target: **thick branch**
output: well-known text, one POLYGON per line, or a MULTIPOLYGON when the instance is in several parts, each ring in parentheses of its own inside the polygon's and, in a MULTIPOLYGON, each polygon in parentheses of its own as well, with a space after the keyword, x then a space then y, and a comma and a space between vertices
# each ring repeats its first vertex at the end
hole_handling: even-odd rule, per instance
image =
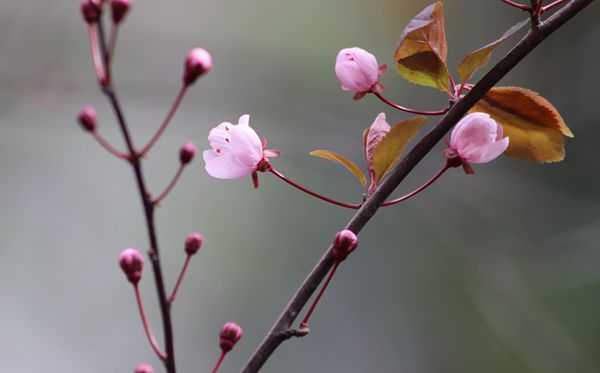
MULTIPOLYGON (((539 44, 548 36, 592 2, 594 0, 571 0, 563 8, 535 29, 530 30, 527 35, 478 82, 469 93, 451 108, 448 112, 438 123, 394 169, 378 189, 362 206, 347 224, 345 228, 357 233, 364 227, 375 214, 381 205, 412 170, 432 149, 455 124, 460 120, 477 101, 539 44)), ((282 342, 290 337, 290 333, 286 333, 303 307, 323 280, 333 264, 333 254, 330 246, 293 296, 264 339, 242 370, 243 373, 252 373, 258 371, 282 342)))

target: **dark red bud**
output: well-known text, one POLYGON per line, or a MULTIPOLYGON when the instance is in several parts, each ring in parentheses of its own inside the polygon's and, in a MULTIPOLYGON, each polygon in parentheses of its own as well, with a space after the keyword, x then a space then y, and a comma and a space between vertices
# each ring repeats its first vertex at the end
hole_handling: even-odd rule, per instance
POLYGON ((186 238, 184 247, 187 254, 191 256, 198 252, 202 245, 204 241, 204 237, 202 234, 198 233, 195 233, 191 234, 186 238))
POLYGON ((195 155, 197 150, 195 144, 191 142, 187 141, 180 149, 179 156, 180 161, 182 165, 185 165, 192 161, 195 155))
POLYGON ((113 23, 117 24, 121 23, 125 17, 131 5, 130 0, 111 0, 111 12, 113 23))
POLYGON ((88 132, 94 132, 97 126, 97 118, 95 109, 91 106, 84 106, 78 114, 77 119, 79 123, 84 130, 88 132))
POLYGON ((185 85, 190 85, 195 82, 197 78, 203 75, 209 71, 212 67, 212 60, 211 56, 205 49, 201 48, 193 48, 187 55, 185 61, 183 80, 185 85))
POLYGON ((84 20, 89 24, 93 24, 99 21, 102 10, 102 0, 82 0, 81 5, 81 10, 84 20))
POLYGON ((346 259, 350 253, 351 253, 357 248, 358 244, 358 238, 355 233, 349 230, 342 230, 336 234, 333 243, 333 254, 336 261, 340 262, 346 259))
POLYGON ((241 327, 237 324, 233 322, 229 322, 224 324, 220 332, 220 347, 223 353, 229 352, 235 345, 243 335, 243 331, 241 327))
POLYGON ((130 282, 133 284, 137 284, 141 278, 144 261, 142 254, 137 250, 132 248, 128 248, 121 253, 119 258, 119 262, 120 266, 130 282))

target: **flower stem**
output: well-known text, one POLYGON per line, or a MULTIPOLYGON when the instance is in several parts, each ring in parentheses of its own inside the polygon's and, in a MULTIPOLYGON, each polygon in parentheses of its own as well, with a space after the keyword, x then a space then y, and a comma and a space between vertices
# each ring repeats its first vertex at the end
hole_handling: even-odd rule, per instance
POLYGON ((143 324, 144 329, 150 343, 153 349, 159 358, 164 361, 167 357, 165 353, 160 349, 151 329, 148 323, 144 308, 142 302, 137 282, 134 287, 136 299, 143 324))
POLYGON ((426 111, 416 110, 404 107, 393 102, 384 97, 381 93, 377 92, 372 92, 375 96, 388 105, 402 111, 415 114, 435 116, 436 115, 442 115, 448 112, 451 107, 447 107, 441 110, 437 111, 426 111))
POLYGON ((178 93, 175 100, 172 105, 167 115, 159 128, 155 134, 150 140, 140 153, 142 157, 146 155, 159 139, 168 126, 171 120, 178 108, 184 96, 188 86, 183 84, 178 93))
POLYGON ((361 205, 359 204, 354 204, 338 201, 322 195, 315 192, 300 185, 289 179, 282 174, 270 165, 267 171, 269 171, 282 180, 292 186, 312 196, 330 203, 339 206, 352 209, 359 209, 361 205))
POLYGON ((313 302, 306 315, 300 324, 300 331, 307 331, 309 330, 308 326, 308 322, 317 305, 325 290, 328 286, 338 267, 341 262, 336 260, 328 276, 316 297, 313 302))
POLYGON ((114 56, 116 45, 118 30, 119 27, 118 24, 113 23, 111 27, 109 39, 109 41, 107 53, 107 62, 109 65, 112 61, 114 56))
POLYGON ((530 9, 530 7, 526 5, 509 0, 500 0, 503 2, 511 6, 521 10, 524 11, 529 11, 530 9))
POLYGON ((381 206, 390 206, 395 204, 406 200, 414 196, 422 191, 432 184, 450 168, 447 162, 444 167, 440 171, 424 184, 415 190, 399 198, 384 202, 381 206))
POLYGON ((185 167, 185 165, 181 163, 176 173, 171 181, 164 191, 155 199, 152 202, 155 206, 160 204, 160 203, 172 190, 177 183, 185 167))
POLYGON ((568 0, 556 0, 554 2, 542 7, 541 9, 541 13, 543 13, 550 10, 555 7, 567 1, 568 0))
POLYGON ((121 159, 129 161, 129 157, 125 154, 119 151, 107 142, 107 140, 102 137, 97 131, 93 131, 92 134, 93 138, 106 150, 111 154, 121 159))
POLYGON ((104 78, 103 65, 98 45, 96 29, 93 24, 88 26, 88 31, 90 46, 94 68, 95 73, 96 77, 99 82, 103 80, 104 78))
POLYGON ((185 274, 191 258, 192 256, 188 254, 181 270, 176 283, 173 289, 171 294, 168 299, 169 303, 173 303, 175 301, 178 290, 185 274))
POLYGON ((217 373, 219 368, 223 361, 226 355, 226 352, 222 351, 222 352, 219 359, 216 364, 212 371, 212 373, 217 373))

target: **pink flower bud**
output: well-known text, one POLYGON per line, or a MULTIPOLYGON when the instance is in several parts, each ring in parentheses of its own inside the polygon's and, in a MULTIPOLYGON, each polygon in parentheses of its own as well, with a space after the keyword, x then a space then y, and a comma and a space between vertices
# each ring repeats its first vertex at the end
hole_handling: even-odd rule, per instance
POLYGON ((137 284, 140 280, 144 262, 144 259, 141 253, 137 250, 132 248, 128 248, 121 253, 119 258, 119 262, 120 266, 130 282, 133 284, 137 284))
POLYGON ((186 55, 183 79, 185 86, 190 85, 195 82, 197 78, 203 75, 209 71, 212 67, 212 60, 211 56, 205 49, 201 48, 194 48, 186 55))
POLYGON ((202 245, 204 241, 204 236, 200 233, 194 233, 192 234, 191 234, 186 238, 184 248, 187 254, 191 256, 198 252, 202 245))
POLYGON ((467 173, 473 173, 470 164, 488 163, 503 153, 507 148, 509 144, 509 137, 503 137, 503 131, 502 126, 485 113, 477 112, 469 114, 460 120, 454 128, 451 134, 449 149, 445 151, 446 158, 451 159, 453 155, 458 157, 467 173))
POLYGON ((97 23, 100 17, 102 10, 102 0, 82 0, 81 5, 81 11, 84 19, 88 24, 92 24, 97 23))
POLYGON ((380 91, 384 88, 378 83, 380 76, 384 73, 386 66, 383 64, 380 68, 374 55, 360 48, 355 47, 343 49, 339 52, 336 59, 335 70, 336 75, 340 81, 342 90, 355 92, 354 99, 360 99, 368 92, 374 90, 380 91))
POLYGON ((179 153, 179 158, 182 165, 185 165, 192 161, 196 153, 196 147, 194 143, 189 141, 187 142, 181 146, 179 153))
POLYGON ((134 372, 135 373, 154 373, 154 371, 153 367, 148 364, 139 364, 136 368, 134 372))
POLYGON ((220 336, 220 347, 223 353, 229 352, 235 345, 243 335, 243 331, 240 326, 233 322, 228 322, 221 327, 220 336))
POLYGON ((131 4, 130 0, 111 0, 111 13, 114 24, 118 24, 123 21, 129 9, 131 4))
POLYGON ((355 233, 349 230, 342 230, 336 234, 333 243, 333 254, 336 261, 340 262, 346 259, 350 253, 351 253, 357 248, 358 244, 358 238, 355 233))
POLYGON ((97 126, 97 118, 95 109, 91 106, 84 106, 78 114, 77 119, 79 123, 84 130, 88 132, 94 132, 97 126))

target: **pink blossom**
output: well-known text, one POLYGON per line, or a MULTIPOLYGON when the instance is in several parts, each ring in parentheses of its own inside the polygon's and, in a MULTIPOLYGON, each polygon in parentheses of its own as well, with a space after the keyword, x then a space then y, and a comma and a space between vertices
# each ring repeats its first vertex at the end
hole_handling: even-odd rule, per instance
POLYGON ((346 91, 351 91, 355 92, 354 99, 360 99, 370 91, 380 91, 384 88, 379 82, 379 78, 385 72, 386 64, 379 67, 376 59, 374 55, 360 48, 355 47, 343 49, 339 52, 336 59, 335 72, 341 83, 341 88, 346 91))
POLYGON ((211 176, 221 179, 236 179, 251 175, 259 171, 259 165, 268 164, 268 157, 274 157, 279 155, 279 151, 265 149, 266 141, 261 141, 257 134, 249 125, 249 115, 246 114, 241 116, 237 125, 226 122, 221 123, 210 131, 208 138, 212 149, 203 151, 203 156, 205 163, 205 169, 211 176))
POLYGON ((226 322, 222 327, 219 334, 220 346, 223 352, 225 353, 230 351, 240 339, 243 335, 243 329, 237 324, 233 322, 226 322))
POLYGON ((503 130, 501 125, 485 113, 478 112, 466 115, 454 128, 452 132, 449 147, 459 157, 466 171, 470 174, 468 164, 488 163, 503 153, 507 148, 509 144, 509 137, 503 137, 503 130))

